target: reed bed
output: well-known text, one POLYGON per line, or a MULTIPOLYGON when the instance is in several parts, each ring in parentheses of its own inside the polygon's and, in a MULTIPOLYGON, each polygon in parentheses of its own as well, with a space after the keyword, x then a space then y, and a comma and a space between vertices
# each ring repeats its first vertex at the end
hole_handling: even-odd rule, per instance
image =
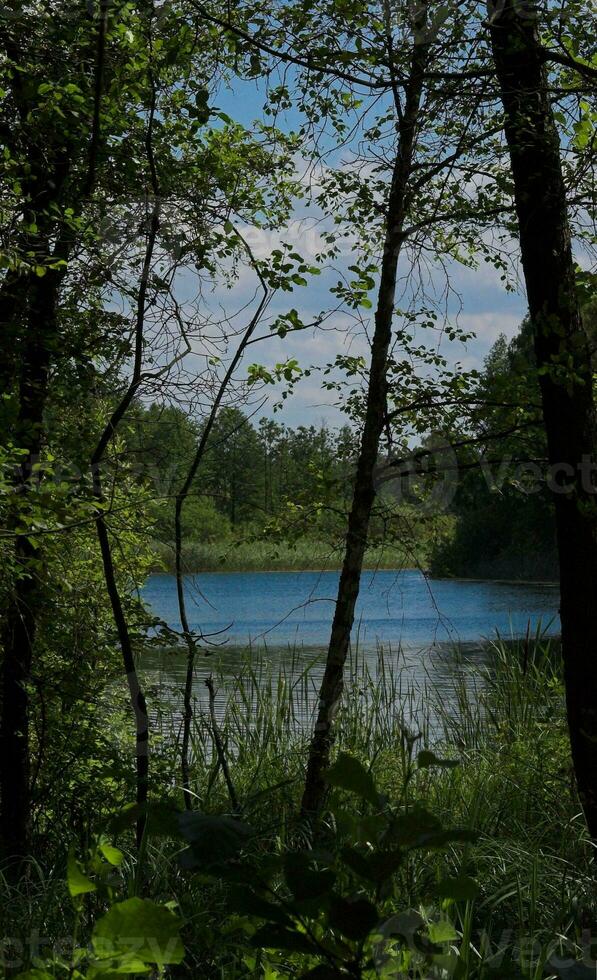
MULTIPOLYGON (((368 763, 379 787, 392 799, 403 787, 414 747, 432 746, 439 755, 460 761, 455 769, 415 771, 408 792, 452 825, 463 825, 479 832, 478 842, 466 851, 465 866, 456 851, 440 858, 455 873, 473 873, 481 888, 479 898, 465 907, 460 925, 465 939, 458 976, 464 978, 538 978, 595 975, 588 973, 558 973, 554 962, 588 955, 587 936, 597 919, 593 845, 587 839, 571 774, 558 643, 538 634, 511 642, 498 638, 487 649, 484 663, 470 661, 465 651, 453 651, 450 697, 427 681, 414 688, 400 650, 380 649, 374 661, 355 650, 348 668, 345 694, 337 721, 336 746, 368 763)), ((310 729, 317 697, 316 664, 301 652, 278 666, 252 652, 234 673, 213 671, 218 692, 217 725, 243 815, 277 850, 305 843, 297 813, 303 781, 310 729)), ((242 957, 220 926, 226 917, 226 889, 184 872, 177 862, 178 847, 165 838, 149 840, 145 872, 149 894, 175 899, 184 917, 187 956, 176 976, 231 979, 251 976, 242 957)), ((63 935, 68 926, 68 901, 59 871, 64 858, 58 847, 54 856, 33 864, 26 883, 17 888, 0 879, 3 935, 22 936, 25 922, 49 936, 63 935)), ((212 724, 206 702, 198 696, 192 734, 193 787, 197 808, 207 813, 227 812, 231 804, 214 745, 212 724)), ((180 718, 171 689, 154 724, 154 771, 159 794, 180 800, 177 754, 180 737, 180 718)), ((400 884, 404 907, 421 908, 439 871, 439 860, 414 857, 400 884)), ((131 853, 127 859, 134 874, 135 860, 131 853)))

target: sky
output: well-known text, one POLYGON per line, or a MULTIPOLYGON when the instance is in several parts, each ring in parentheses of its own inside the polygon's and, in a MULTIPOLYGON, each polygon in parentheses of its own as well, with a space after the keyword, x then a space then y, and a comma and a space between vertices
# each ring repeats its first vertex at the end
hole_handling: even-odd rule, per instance
MULTIPOLYGON (((510 281, 513 291, 507 291, 498 271, 491 265, 482 263, 475 271, 452 262, 448 269, 452 293, 443 306, 447 319, 476 335, 465 344, 449 343, 444 336, 434 341, 451 364, 460 364, 463 370, 482 367, 483 360, 500 334, 513 337, 526 313, 526 302, 515 264, 510 281)), ((248 363, 255 362, 268 366, 295 357, 302 368, 333 361, 338 352, 368 356, 367 321, 357 330, 347 314, 339 313, 326 322, 326 329, 309 329, 281 338, 271 337, 265 346, 253 345, 248 363)), ((259 413, 290 425, 342 424, 346 419, 335 403, 338 395, 321 389, 321 375, 314 373, 296 386, 293 394, 279 408, 281 387, 272 388, 267 403, 259 413)), ((329 309, 335 302, 328 289, 338 280, 338 272, 324 271, 319 277, 310 277, 307 287, 298 287, 291 293, 283 293, 274 299, 269 313, 279 314, 295 306, 304 322, 314 319, 321 310, 329 309)), ((218 108, 250 129, 255 118, 262 118, 264 93, 258 82, 236 82, 234 89, 220 90, 215 101, 218 108)), ((319 237, 301 205, 291 226, 280 233, 279 238, 296 243, 298 251, 306 258, 313 258, 319 243, 319 237)), ((254 275, 248 270, 243 273, 228 300, 240 308, 252 297, 256 285, 254 275)), ((249 228, 242 228, 256 254, 265 256, 276 243, 276 235, 249 228)), ((292 111, 283 121, 286 126, 296 126, 298 118, 292 111)), ((443 290, 445 282, 442 274, 436 277, 436 291, 443 290)), ((340 259, 340 268, 354 262, 354 257, 340 259)), ((375 306, 375 296, 372 292, 369 296, 375 306)))

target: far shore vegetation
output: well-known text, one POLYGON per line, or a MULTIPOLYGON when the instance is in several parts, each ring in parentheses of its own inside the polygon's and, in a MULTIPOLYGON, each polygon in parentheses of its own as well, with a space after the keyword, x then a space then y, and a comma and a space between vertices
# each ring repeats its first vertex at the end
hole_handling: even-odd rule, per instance
MULTIPOLYGON (((186 502, 183 521, 182 565, 184 572, 337 569, 342 565, 344 531, 350 502, 356 445, 352 427, 287 426, 271 419, 253 420, 238 409, 223 409, 211 433, 201 471, 186 502)), ((442 462, 451 445, 466 441, 464 429, 431 436, 414 449, 424 464, 420 473, 388 481, 380 487, 364 560, 364 568, 419 568, 435 576, 528 581, 555 581, 557 577, 554 518, 545 484, 510 461, 528 456, 532 459, 545 451, 542 433, 524 427, 502 441, 499 462, 483 467, 472 466, 482 458, 486 447, 473 436, 462 473, 455 480, 448 474, 439 487, 431 481, 435 465, 442 462)), ((174 572, 174 494, 201 431, 181 409, 137 405, 126 438, 137 472, 156 492, 151 504, 153 571, 174 572)), ((527 322, 512 342, 499 336, 476 383, 476 397, 485 407, 477 412, 474 431, 509 426, 508 409, 503 406, 536 386, 527 322)))

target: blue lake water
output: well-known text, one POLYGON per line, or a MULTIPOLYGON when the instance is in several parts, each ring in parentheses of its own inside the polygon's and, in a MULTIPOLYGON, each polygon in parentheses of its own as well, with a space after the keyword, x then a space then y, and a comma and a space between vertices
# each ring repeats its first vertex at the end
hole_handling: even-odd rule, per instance
MULTIPOLYGON (((551 586, 453 580, 431 580, 414 570, 394 571, 364 572, 353 633, 351 654, 346 668, 347 698, 369 698, 368 692, 390 676, 393 693, 389 708, 409 725, 421 727, 424 716, 433 725, 435 699, 439 693, 444 710, 457 710, 458 690, 464 682, 474 701, 493 653, 483 640, 525 634, 527 629, 558 633, 558 589, 551 586)), ((208 727, 205 679, 214 674, 217 688, 216 712, 222 720, 232 699, 249 720, 257 715, 258 692, 277 685, 280 678, 293 689, 293 704, 301 725, 310 725, 315 709, 329 635, 338 580, 338 572, 276 572, 209 573, 185 577, 189 624, 196 633, 212 638, 211 656, 199 656, 195 662, 194 695, 197 725, 208 727)), ((158 699, 179 719, 187 660, 181 652, 147 653, 144 664, 146 680, 159 691, 158 699)), ((155 613, 174 630, 180 630, 175 581, 172 575, 154 574, 148 580, 142 594, 155 613)))
MULTIPOLYGON (((457 580, 429 579, 417 570, 383 571, 363 573, 353 637, 361 650, 374 649, 378 644, 418 648, 456 643, 468 644, 494 637, 497 631, 503 636, 523 634, 529 625, 533 632, 540 622, 545 630, 554 633, 559 631, 557 587, 546 585, 457 580)), ((194 631, 229 645, 266 645, 270 647, 323 647, 328 642, 338 578, 337 571, 204 573, 186 576, 185 587, 190 625, 194 631)), ((148 580, 142 594, 153 611, 175 630, 181 630, 174 576, 155 573, 148 580)))

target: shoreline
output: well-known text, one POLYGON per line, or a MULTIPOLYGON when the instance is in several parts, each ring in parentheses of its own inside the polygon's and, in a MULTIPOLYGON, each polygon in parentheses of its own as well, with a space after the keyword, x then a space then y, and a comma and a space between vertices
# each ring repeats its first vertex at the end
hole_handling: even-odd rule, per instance
MULTIPOLYGON (((433 575, 415 565, 396 566, 395 564, 377 564, 363 564, 363 571, 389 571, 397 573, 411 571, 420 572, 425 578, 435 581, 473 582, 512 585, 538 586, 553 588, 559 587, 558 580, 502 578, 471 576, 461 576, 433 575)), ((298 574, 309 573, 340 572, 342 566, 338 564, 332 566, 306 567, 288 566, 269 568, 234 567, 228 568, 203 568, 185 571, 183 575, 201 575, 293 573, 298 574)), ((149 575, 165 575, 174 576, 174 572, 165 568, 159 569, 150 570, 149 575)))

